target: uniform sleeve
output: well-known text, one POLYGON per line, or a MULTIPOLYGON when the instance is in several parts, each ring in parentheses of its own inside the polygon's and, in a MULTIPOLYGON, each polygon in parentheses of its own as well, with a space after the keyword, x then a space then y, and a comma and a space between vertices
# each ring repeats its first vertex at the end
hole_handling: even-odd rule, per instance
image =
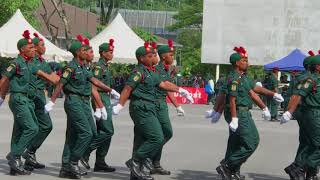
POLYGON ((313 82, 315 82, 311 79, 307 79, 306 81, 302 81, 298 84, 297 89, 297 94, 303 97, 307 96, 310 92, 311 93, 313 85, 313 82))
POLYGON ((48 63, 44 61, 44 68, 43 69, 46 73, 51 74, 53 72, 49 64, 50 63, 48 63))
POLYGON ((239 82, 236 80, 232 80, 228 85, 228 91, 230 95, 235 97, 236 96, 238 95, 239 82))
POLYGON ((220 93, 227 94, 228 90, 228 83, 226 79, 223 81, 218 82, 220 81, 218 81, 217 85, 216 83, 217 88, 220 88, 217 90, 220 91, 215 93, 220 93))
POLYGON ((60 81, 63 85, 67 84, 67 83, 70 79, 72 75, 73 70, 69 67, 66 67, 64 70, 62 75, 60 81))
POLYGON ((171 82, 170 79, 166 78, 164 79, 166 80, 162 80, 160 77, 160 74, 158 72, 154 72, 156 73, 153 73, 153 81, 154 81, 156 86, 158 87, 161 82, 163 81, 167 81, 171 82))
POLYGON ((87 79, 90 81, 91 78, 94 77, 94 76, 91 70, 86 70, 87 79))
POLYGON ((93 69, 93 74, 95 78, 100 79, 102 78, 102 68, 101 67, 97 65, 97 67, 96 65, 93 69))
POLYGON ((30 64, 29 68, 30 68, 32 74, 36 75, 39 70, 41 70, 38 66, 34 64, 30 64))
POLYGON ((141 81, 143 77, 143 74, 142 73, 138 71, 134 71, 130 76, 126 83, 126 85, 127 85, 133 88, 133 89, 136 88, 136 87, 141 81))
POLYGON ((5 76, 9 78, 10 80, 16 73, 16 63, 11 63, 7 68, 5 72, 4 71, 3 76, 5 76))

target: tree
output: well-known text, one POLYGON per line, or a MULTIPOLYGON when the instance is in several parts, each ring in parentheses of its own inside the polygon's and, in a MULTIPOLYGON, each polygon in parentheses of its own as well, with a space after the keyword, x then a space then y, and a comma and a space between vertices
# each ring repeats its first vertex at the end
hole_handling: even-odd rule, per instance
POLYGON ((52 12, 51 11, 49 15, 48 12, 47 8, 44 3, 43 0, 41 0, 42 6, 44 10, 44 13, 42 14, 40 14, 44 21, 45 26, 46 24, 47 29, 51 36, 52 40, 52 42, 56 45, 58 45, 58 37, 59 31, 58 27, 53 25, 53 24, 50 23, 51 21, 52 16, 56 13, 56 9, 55 8, 52 12))
POLYGON ((157 41, 157 37, 149 32, 148 32, 141 28, 135 27, 137 28, 133 28, 133 30, 139 37, 145 41, 157 42, 155 41, 157 41))
POLYGON ((38 8, 40 4, 40 1, 38 0, 1 0, 0 7, 0 27, 8 21, 16 11, 18 9, 20 9, 23 14, 28 21, 32 26, 36 28, 40 27, 39 24, 39 23, 34 13, 38 8))

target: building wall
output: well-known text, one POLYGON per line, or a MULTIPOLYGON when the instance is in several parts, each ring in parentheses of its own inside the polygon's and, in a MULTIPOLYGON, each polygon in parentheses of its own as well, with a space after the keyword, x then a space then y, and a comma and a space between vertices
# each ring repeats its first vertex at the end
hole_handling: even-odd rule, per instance
MULTIPOLYGON (((92 37, 96 35, 97 31, 96 32, 96 28, 99 22, 99 17, 95 14, 68 4, 64 3, 63 7, 66 13, 67 18, 68 18, 71 29, 71 36, 74 37, 78 34, 91 33, 92 37)), ((57 12, 55 12, 50 21, 50 22, 53 26, 58 27, 58 37, 60 38, 64 38, 65 36, 64 26, 63 22, 59 16, 57 12)), ((47 29, 47 28, 41 15, 45 12, 44 8, 41 4, 40 8, 36 11, 37 16, 41 23, 41 27, 40 31, 44 36, 49 37, 51 36, 47 29)), ((54 11, 54 7, 51 1, 49 0, 43 0, 45 6, 49 15, 54 11)))

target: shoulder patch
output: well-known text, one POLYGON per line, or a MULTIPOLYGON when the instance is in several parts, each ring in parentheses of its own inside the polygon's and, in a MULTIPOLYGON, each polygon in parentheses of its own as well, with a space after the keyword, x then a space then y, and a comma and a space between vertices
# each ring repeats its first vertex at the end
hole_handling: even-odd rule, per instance
POLYGON ((12 63, 12 64, 9 65, 6 70, 8 71, 6 72, 10 72, 16 65, 12 63))

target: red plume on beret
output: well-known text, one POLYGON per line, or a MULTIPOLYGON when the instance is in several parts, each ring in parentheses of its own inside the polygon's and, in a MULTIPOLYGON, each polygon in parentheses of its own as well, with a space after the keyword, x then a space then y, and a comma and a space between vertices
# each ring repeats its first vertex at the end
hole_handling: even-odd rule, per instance
POLYGON ((238 53, 244 58, 247 58, 248 56, 246 51, 245 48, 244 49, 241 45, 238 49, 238 47, 234 47, 234 49, 233 50, 238 53))
POLYGON ((25 30, 23 34, 21 35, 26 39, 27 39, 29 44, 33 43, 32 42, 31 37, 30 39, 30 34, 29 30, 25 30))
POLYGON ((88 38, 86 38, 83 40, 85 44, 86 45, 90 46, 90 43, 88 38))
POLYGON ((151 45, 153 49, 157 49, 157 43, 156 42, 152 42, 151 45))
POLYGON ((314 52, 311 50, 307 53, 311 56, 315 56, 314 52))
POLYGON ((82 43, 82 45, 85 45, 84 38, 83 40, 82 34, 81 36, 80 34, 76 36, 76 39, 82 43))
POLYGON ((38 34, 36 32, 32 35, 34 35, 34 37, 39 38, 40 41, 43 41, 43 38, 40 38, 38 34))
POLYGON ((113 51, 114 47, 114 39, 109 39, 109 51, 113 51))
POLYGON ((318 50, 318 54, 320 55, 320 50, 318 50))
POLYGON ((146 53, 149 53, 150 51, 149 44, 150 46, 149 42, 145 42, 144 44, 145 50, 146 48, 146 53))
POLYGON ((168 45, 171 51, 175 50, 174 49, 174 43, 172 39, 169 39, 168 41, 168 45))

